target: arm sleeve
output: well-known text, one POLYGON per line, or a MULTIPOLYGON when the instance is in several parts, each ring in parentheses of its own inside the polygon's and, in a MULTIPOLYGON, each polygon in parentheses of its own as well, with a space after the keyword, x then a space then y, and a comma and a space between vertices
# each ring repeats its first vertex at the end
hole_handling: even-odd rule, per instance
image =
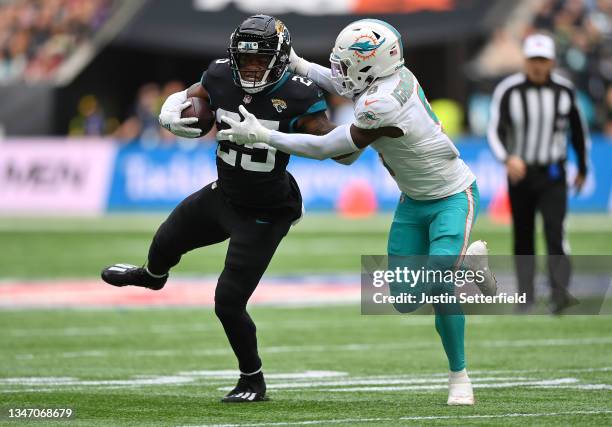
POLYGON ((338 94, 332 81, 331 69, 327 68, 315 63, 310 63, 310 66, 308 70, 307 77, 314 81, 318 86, 322 88, 329 93, 338 94))
POLYGON ((578 162, 578 170, 582 175, 586 175, 588 171, 588 161, 590 146, 590 139, 588 127, 577 104, 577 99, 574 91, 571 96, 572 101, 569 114, 569 122, 571 133, 571 143, 576 153, 578 162))
POLYGON ((271 131, 268 145, 272 146, 285 153, 320 160, 354 152, 358 150, 354 143, 350 134, 350 125, 343 125, 336 128, 327 134, 319 136, 306 134, 288 134, 276 131, 271 131))
POLYGON ((509 96, 510 92, 504 86, 499 85, 494 92, 491 103, 490 112, 490 119, 487 134, 488 143, 495 157, 501 162, 505 162, 508 156, 507 147, 507 127, 510 123, 509 108, 509 96))

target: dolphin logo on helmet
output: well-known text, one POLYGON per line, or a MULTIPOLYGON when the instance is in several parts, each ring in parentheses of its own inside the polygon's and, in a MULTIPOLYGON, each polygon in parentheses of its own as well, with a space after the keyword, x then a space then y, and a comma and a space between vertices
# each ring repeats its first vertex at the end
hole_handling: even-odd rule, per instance
POLYGON ((332 74, 332 83, 340 95, 351 98, 363 92, 377 80, 391 75, 401 70, 404 64, 402 43, 400 33, 393 27, 384 21, 373 19, 363 19, 351 23, 341 31, 337 38, 330 57, 330 62, 332 74))
POLYGON ((354 51, 355 51, 363 55, 365 53, 374 51, 384 44, 386 39, 384 38, 377 44, 371 40, 368 36, 360 36, 358 40, 362 38, 362 37, 366 37, 368 39, 365 41, 357 41, 347 48, 354 51))

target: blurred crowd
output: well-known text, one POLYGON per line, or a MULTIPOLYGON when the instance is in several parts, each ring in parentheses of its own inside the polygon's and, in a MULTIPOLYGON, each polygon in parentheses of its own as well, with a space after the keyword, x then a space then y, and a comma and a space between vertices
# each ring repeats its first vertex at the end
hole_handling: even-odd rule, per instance
MULTIPOLYGON (((530 5, 531 9, 528 20, 521 18, 520 30, 513 35, 508 29, 500 29, 494 33, 490 42, 481 55, 483 67, 476 70, 468 68, 468 78, 477 73, 477 82, 471 90, 466 106, 449 99, 430 99, 433 108, 444 124, 445 130, 451 137, 466 132, 477 135, 485 135, 487 127, 492 86, 504 76, 519 70, 524 66, 520 40, 528 34, 535 32, 547 32, 555 38, 557 48, 558 68, 576 84, 580 106, 591 128, 612 137, 612 0, 542 0, 530 5)), ((161 85, 154 83, 143 84, 137 91, 134 104, 126 118, 118 119, 105 116, 103 109, 93 95, 85 96, 79 104, 77 116, 70 123, 70 135, 110 135, 125 141, 141 139, 151 145, 172 143, 178 139, 158 126, 157 119, 162 103, 169 94, 184 89, 182 82, 172 81, 161 85)), ((338 124, 351 122, 354 118, 351 102, 331 95, 328 99, 330 118, 338 124)), ((47 0, 51 3, 61 3, 80 4, 79 0, 47 0)), ((91 1, 102 9, 108 2, 104 0, 91 1)), ((208 136, 214 136, 214 128, 208 136)), ((15 5, 26 3, 18 1, 15 5)))
POLYGON ((584 108, 591 111, 585 111, 587 117, 591 117, 608 134, 612 135, 612 0, 546 0, 537 13, 529 30, 534 31, 546 31, 554 36, 557 48, 558 65, 567 72, 584 97, 593 103, 583 102, 584 108))
MULTIPOLYGON (((526 35, 536 32, 549 34, 555 39, 557 51, 557 66, 560 71, 573 81, 577 89, 579 104, 591 128, 612 137, 612 0, 543 0, 533 3, 535 8, 530 15, 531 19, 525 23, 518 19, 519 25, 509 25, 496 31, 488 45, 481 54, 472 70, 480 77, 480 82, 495 83, 503 76, 522 69, 523 59, 521 41, 526 35)), ((473 90, 468 105, 470 132, 481 135, 485 133, 488 116, 489 88, 481 85, 473 90)))
MULTIPOLYGON (((121 121, 114 117, 109 117, 97 98, 92 93, 84 96, 79 100, 77 115, 70 121, 68 134, 72 136, 111 136, 126 143, 140 139, 144 145, 154 146, 173 143, 179 139, 158 124, 158 117, 163 103, 170 94, 184 90, 186 86, 181 81, 170 81, 161 85, 151 82, 145 83, 140 87, 135 95, 135 102, 130 108, 125 119, 121 121)), ((207 136, 213 138, 216 132, 214 126, 207 136)), ((187 140, 180 139, 181 144, 190 144, 187 140)))
POLYGON ((81 44, 90 39, 109 17, 114 0, 0 0, 0 83, 9 83, 20 80, 33 81, 48 80, 68 56, 81 44))
MULTIPOLYGON (((182 144, 189 144, 194 142, 182 138, 178 138, 158 124, 158 117, 163 103, 167 97, 173 93, 185 90, 186 86, 181 81, 170 81, 161 85, 151 82, 145 83, 140 87, 135 95, 135 102, 130 108, 125 119, 121 121, 116 117, 108 115, 104 107, 95 95, 89 94, 82 96, 78 103, 77 113, 70 122, 68 132, 70 136, 111 136, 125 143, 137 141, 149 146, 156 146, 178 142, 182 144)), ((352 101, 339 96, 329 96, 328 101, 328 112, 332 121, 338 124, 352 123, 354 119, 352 101)), ((214 125, 205 138, 214 138, 216 134, 216 129, 214 125)))

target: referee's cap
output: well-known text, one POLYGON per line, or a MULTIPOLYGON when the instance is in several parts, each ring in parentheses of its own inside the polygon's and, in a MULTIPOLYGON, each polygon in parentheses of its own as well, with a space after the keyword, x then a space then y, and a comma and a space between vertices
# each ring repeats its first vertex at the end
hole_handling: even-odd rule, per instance
POLYGON ((537 57, 546 58, 551 60, 555 60, 555 45, 552 38, 543 34, 533 34, 526 38, 523 45, 523 52, 526 58, 533 58, 537 57))

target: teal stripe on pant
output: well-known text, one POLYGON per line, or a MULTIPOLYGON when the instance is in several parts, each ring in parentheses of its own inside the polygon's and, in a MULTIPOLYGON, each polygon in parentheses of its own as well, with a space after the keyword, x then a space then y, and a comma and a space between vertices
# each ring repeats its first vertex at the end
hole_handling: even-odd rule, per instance
MULTIPOLYGON (((441 199, 426 201, 414 200, 403 194, 397 207, 391 228, 388 243, 389 269, 395 268, 397 263, 406 263, 395 257, 436 255, 428 260, 428 267, 439 269, 450 269, 461 264, 462 256, 468 245, 471 229, 478 213, 479 195, 477 184, 475 182, 464 191, 441 199)), ((433 304, 436 315, 436 329, 440 336, 449 362, 450 371, 459 371, 465 368, 464 341, 465 318, 463 314, 443 314, 448 310, 453 313, 461 312, 459 307, 451 307, 439 304, 433 304)), ((451 292, 448 286, 426 286, 422 282, 413 287, 392 285, 389 290, 393 296, 403 292, 415 294, 419 300, 422 292, 437 294, 443 292, 451 292)), ((399 311, 405 313, 413 311, 423 305, 419 303, 412 304, 398 304, 394 307, 399 311)), ((419 265, 417 260, 411 258, 414 264, 419 265)))

